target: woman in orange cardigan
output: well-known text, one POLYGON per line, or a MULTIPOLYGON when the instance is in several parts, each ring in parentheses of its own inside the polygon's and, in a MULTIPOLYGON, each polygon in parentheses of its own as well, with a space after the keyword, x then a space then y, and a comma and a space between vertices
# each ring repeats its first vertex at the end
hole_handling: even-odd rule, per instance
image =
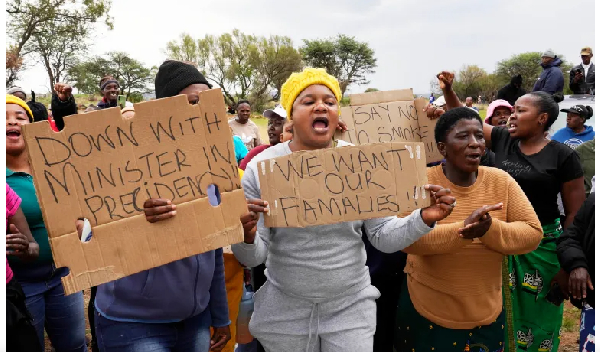
POLYGON ((468 108, 455 108, 445 113, 436 124, 435 135, 438 148, 446 160, 445 164, 427 169, 429 182, 449 188, 456 199, 455 208, 451 215, 437 224, 434 230, 403 251, 409 254, 405 271, 407 275, 407 285, 403 285, 398 307, 395 346, 398 351, 480 351, 476 347, 489 351, 501 351, 504 347, 504 317, 502 309, 502 262, 505 255, 526 253, 536 249, 542 238, 542 227, 529 201, 515 180, 503 170, 478 166, 485 147, 482 121, 477 113, 468 108))

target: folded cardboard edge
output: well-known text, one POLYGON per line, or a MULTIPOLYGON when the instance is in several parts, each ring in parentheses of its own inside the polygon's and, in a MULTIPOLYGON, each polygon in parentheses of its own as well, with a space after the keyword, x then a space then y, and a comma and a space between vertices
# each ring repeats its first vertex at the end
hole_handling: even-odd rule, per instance
POLYGON ((414 97, 412 88, 408 89, 404 89, 388 91, 381 91, 365 93, 355 94, 350 94, 350 106, 371 104, 386 103, 397 101, 413 101, 414 97))
MULTIPOLYGON (((135 274, 135 272, 125 274, 121 272, 115 272, 114 266, 109 265, 104 267, 82 272, 75 275, 71 272, 66 276, 61 279, 65 290, 66 296, 97 285, 102 284, 135 274)), ((217 232, 218 236, 212 236, 210 245, 205 252, 189 255, 191 256, 203 253, 243 241, 243 227, 239 221, 234 226, 228 227, 217 232)), ((55 238, 50 239, 51 244, 56 241, 64 240, 66 236, 70 237, 74 236, 78 237, 77 233, 71 233, 55 238)), ((207 202, 206 198, 199 198, 185 203, 189 205, 193 205, 198 202, 207 202)), ((94 228, 111 227, 118 223, 117 221, 95 226, 94 228)), ((230 192, 245 198, 242 189, 230 192)), ((132 219, 144 217, 144 214, 139 214, 126 219, 132 219)), ((87 245, 81 242, 77 238, 77 243, 81 246, 87 245)), ((52 244, 51 246, 54 257, 56 254, 52 244)), ((57 265, 60 265, 59 260, 57 260, 57 265)), ((141 271, 152 269, 148 268, 141 271)), ((160 265, 168 264, 167 262, 160 265)))

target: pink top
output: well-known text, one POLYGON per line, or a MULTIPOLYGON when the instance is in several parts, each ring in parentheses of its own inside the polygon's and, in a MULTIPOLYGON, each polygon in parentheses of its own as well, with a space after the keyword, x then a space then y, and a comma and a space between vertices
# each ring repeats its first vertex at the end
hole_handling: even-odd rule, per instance
MULTIPOLYGON (((8 231, 8 224, 9 218, 15 215, 21 203, 21 199, 7 184, 6 187, 6 219, 7 233, 8 231)), ((13 278, 13 273, 10 267, 7 258, 6 260, 6 281, 7 285, 13 278)))

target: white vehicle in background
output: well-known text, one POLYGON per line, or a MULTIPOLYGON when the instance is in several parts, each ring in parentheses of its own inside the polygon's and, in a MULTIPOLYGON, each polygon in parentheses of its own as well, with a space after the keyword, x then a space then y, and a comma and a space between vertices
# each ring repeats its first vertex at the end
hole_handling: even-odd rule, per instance
MULTIPOLYGON (((581 94, 583 95, 567 95, 563 101, 559 103, 559 109, 568 109, 576 105, 580 105, 589 106, 594 110, 594 116, 587 120, 585 124, 594 128, 595 131, 595 117, 596 113, 595 102, 595 96, 593 95, 581 94)), ((549 136, 553 135, 559 130, 566 127, 567 119, 567 112, 560 112, 558 118, 551 127, 549 131, 549 136)))

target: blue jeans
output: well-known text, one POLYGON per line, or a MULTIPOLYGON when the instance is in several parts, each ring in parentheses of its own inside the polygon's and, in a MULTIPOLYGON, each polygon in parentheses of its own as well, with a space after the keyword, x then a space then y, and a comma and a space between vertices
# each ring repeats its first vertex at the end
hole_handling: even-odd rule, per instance
POLYGON ((33 323, 42 345, 43 352, 44 328, 56 352, 83 352, 87 351, 85 339, 85 328, 84 301, 82 292, 66 296, 60 279, 68 274, 68 268, 55 269, 52 265, 28 269, 28 280, 21 281, 17 271, 15 275, 21 285, 26 297, 26 305, 33 319, 33 323), (36 271, 45 275, 37 276, 45 279, 31 280, 36 271))
POLYGON ((153 323, 123 322, 107 319, 95 310, 95 322, 96 336, 98 347, 101 352, 180 352, 209 352, 211 337, 210 333, 211 317, 208 307, 204 312, 194 317, 175 323, 153 323))

